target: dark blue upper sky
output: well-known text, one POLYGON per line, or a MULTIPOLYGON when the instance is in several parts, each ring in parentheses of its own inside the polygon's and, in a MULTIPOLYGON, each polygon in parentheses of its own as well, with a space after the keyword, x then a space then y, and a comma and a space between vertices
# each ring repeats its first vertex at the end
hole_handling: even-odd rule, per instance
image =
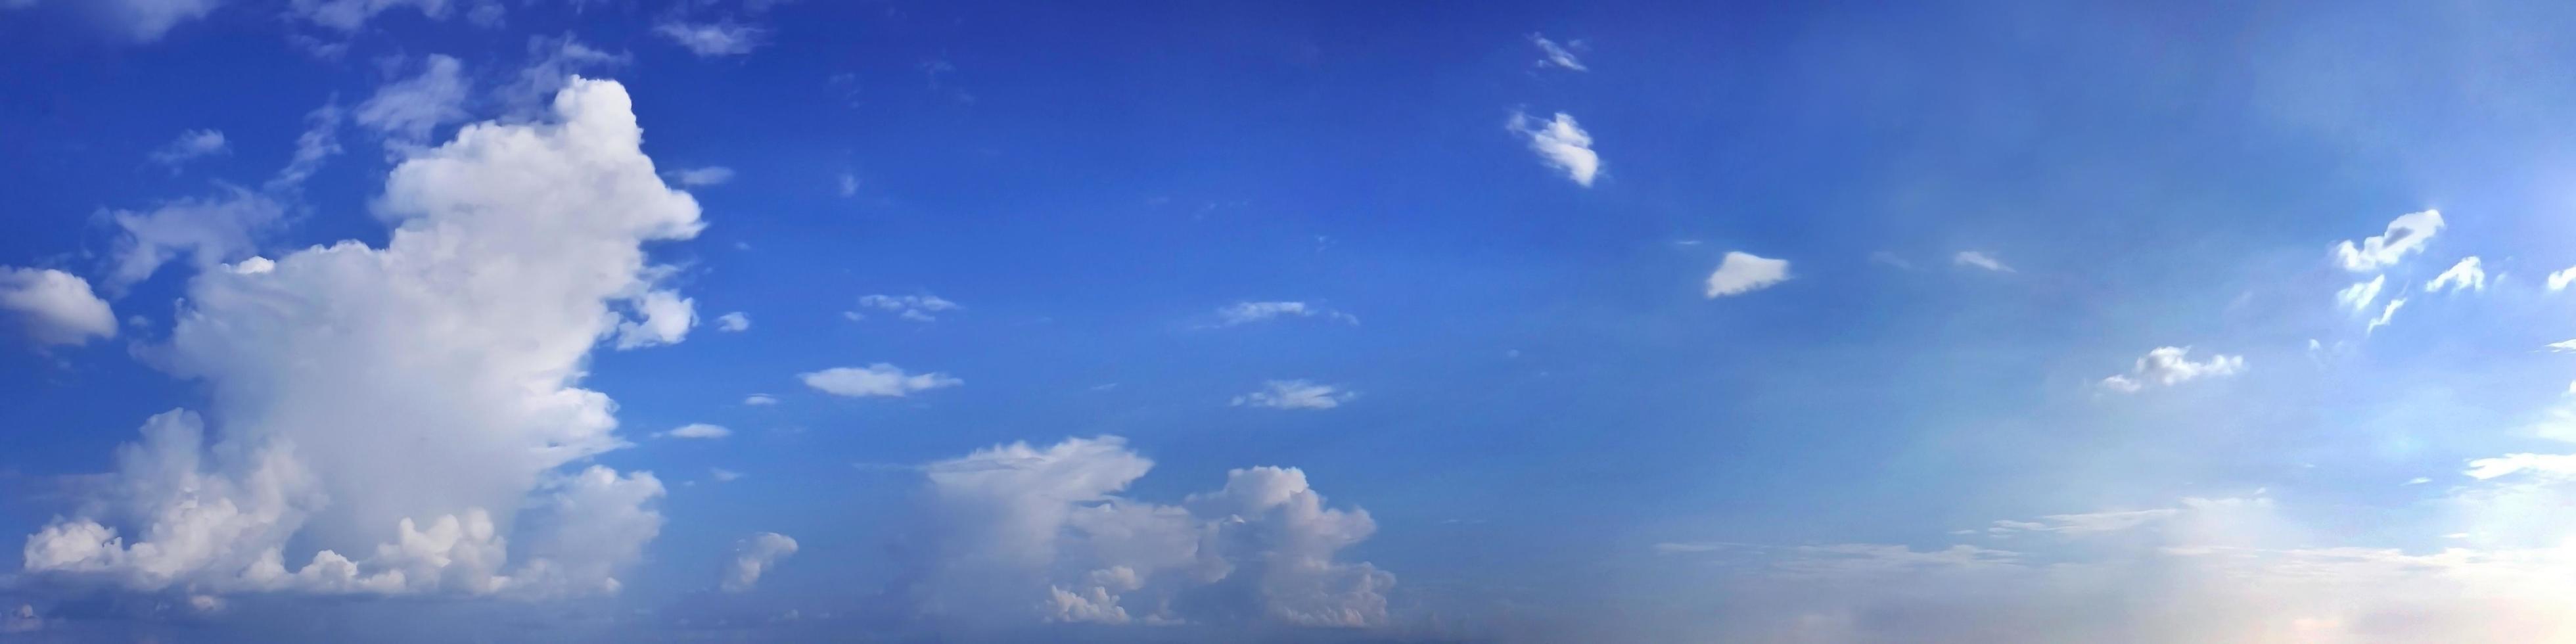
POLYGON ((182 641, 797 639, 1736 641, 1942 640, 2545 641, 2576 631, 2554 597, 2575 565, 2568 348, 2568 121, 2576 14, 2546 4, 2193 7, 1992 2, 1777 6, 1728 3, 1035 3, 761 0, 0 0, 0 394, 0 534, 30 535, 0 581, 0 633, 70 641, 144 634, 182 641))

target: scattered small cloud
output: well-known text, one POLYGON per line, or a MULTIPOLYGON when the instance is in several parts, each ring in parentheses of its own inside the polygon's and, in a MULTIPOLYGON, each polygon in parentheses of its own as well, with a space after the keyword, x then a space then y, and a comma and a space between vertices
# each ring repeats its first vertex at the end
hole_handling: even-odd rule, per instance
POLYGON ((2171 386, 2199 378, 2232 376, 2246 369, 2244 358, 2239 355, 2216 355, 2205 361, 2193 362, 2188 357, 2189 348, 2168 346, 2154 349, 2136 361, 2130 373, 2109 376, 2100 382, 2102 388, 2122 393, 2136 393, 2150 386, 2171 386))
POLYGON ((352 121, 400 142, 416 142, 426 140, 437 126, 466 120, 469 116, 464 106, 470 89, 459 60, 451 56, 431 55, 426 58, 419 75, 383 86, 370 98, 357 106, 351 114, 352 121))
POLYGON ((762 532, 743 539, 736 544, 734 557, 720 582, 720 589, 728 593, 739 593, 751 590, 766 571, 782 560, 796 553, 800 547, 794 539, 778 533, 762 532))
POLYGON ((740 472, 721 468, 710 467, 710 478, 719 483, 736 481, 747 476, 740 472))
POLYGON ((767 33, 759 27, 724 22, 696 23, 674 20, 655 26, 655 32, 702 58, 729 56, 747 54, 764 42, 767 33))
POLYGON ((677 169, 666 172, 665 176, 671 181, 685 187, 706 187, 719 185, 729 182, 735 175, 735 171, 725 166, 709 166, 705 167, 677 169))
POLYGON ((84 344, 94 338, 114 338, 117 330, 117 320, 108 303, 96 296, 86 280, 60 270, 0 267, 0 320, 15 328, 37 346, 72 345, 84 344))
POLYGON ((2553 292, 2563 290, 2572 282, 2576 282, 2576 266, 2550 273, 2546 278, 2547 289, 2553 292))
POLYGON ((2429 483, 2433 480, 2428 477, 2415 477, 2405 482, 2404 485, 2419 485, 2429 483))
POLYGON ((1904 270, 1912 270, 1916 268, 1911 262, 1891 252, 1885 251, 1874 251, 1868 258, 1869 262, 1885 265, 1904 270))
POLYGON ((1766 288, 1790 279, 1788 260, 1765 258, 1738 251, 1730 251, 1723 258, 1719 267, 1710 274, 1706 281, 1705 297, 1710 298, 1732 296, 1766 288))
POLYGON ((727 313, 717 317, 716 322, 717 330, 725 332, 740 332, 748 329, 751 323, 746 313, 737 311, 727 313))
POLYGON ((702 423, 695 423, 686 425, 661 433, 660 436, 668 438, 693 439, 722 439, 730 436, 733 432, 725 427, 702 423))
POLYGON ((2014 272, 2014 270, 1989 254, 1981 251, 1970 250, 1957 253, 1953 259, 1955 265, 1975 267, 1994 272, 2014 272))
POLYGON ((1540 68, 1552 67, 1574 71, 1589 71, 1575 55, 1575 51, 1585 49, 1587 44, 1580 40, 1572 40, 1561 45, 1537 33, 1533 33, 1528 36, 1531 43, 1540 49, 1544 58, 1535 64, 1540 68))
POLYGON ((197 158, 228 153, 229 147, 225 135, 219 130, 186 130, 176 139, 148 154, 151 160, 164 165, 175 166, 197 158))
POLYGON ((2338 243, 2334 248, 2334 256, 2344 269, 2355 272, 2371 271, 2396 264, 2407 255, 2421 252, 2425 244, 2445 225, 2439 210, 2425 210, 2400 216, 2390 222, 2382 235, 2367 238, 2357 243, 2349 240, 2338 243))
POLYGON ((742 401, 742 404, 752 406, 770 406, 778 404, 779 400, 772 395, 756 393, 748 396, 742 401))
POLYGON ((2426 284, 2426 293, 2438 293, 2447 290, 2459 290, 2482 291, 2486 285, 2487 273, 2483 270, 2480 257, 2470 256, 2461 260, 2426 284))
POLYGON ((2390 300, 2379 315, 2368 323, 2365 329, 2366 333, 2373 332, 2377 329, 2390 323, 2394 315, 2403 305, 2407 303, 2407 299, 2402 297, 2390 300))
MULTIPOLYGON (((963 306, 934 295, 864 295, 857 303, 863 308, 893 313, 902 319, 920 322, 932 322, 937 320, 934 314, 959 309, 963 306)), ((845 312, 844 316, 854 321, 864 319, 864 315, 854 312, 845 312)))
POLYGON ((1565 173, 1567 178, 1585 187, 1591 187, 1603 164, 1597 153, 1592 149, 1593 139, 1570 114, 1559 112, 1546 122, 1539 122, 1523 112, 1515 111, 1507 125, 1508 130, 1527 139, 1530 148, 1547 164, 1565 173))
POLYGON ((1265 389, 1233 397, 1230 405, 1281 409, 1332 409, 1356 397, 1357 393, 1341 389, 1335 386, 1315 383, 1301 379, 1297 380, 1273 380, 1265 383, 1265 389))
POLYGON ((2380 275, 2368 281, 2355 283, 2337 292, 2336 299, 2338 303, 2356 313, 2366 310, 2369 305, 2376 300, 2383 289, 2386 281, 2385 275, 2380 275))
POLYGON ((852 173, 845 172, 839 175, 837 185, 839 195, 843 197, 851 197, 856 195, 860 186, 859 179, 852 173))
POLYGON ((1315 317, 1357 325, 1359 321, 1354 315, 1300 301, 1242 301, 1220 308, 1216 313, 1219 321, 1217 326, 1233 326, 1262 322, 1281 317, 1315 317))
POLYGON ((835 395, 850 397, 903 397, 912 393, 961 385, 963 380, 941 373, 910 374, 898 367, 887 363, 877 363, 863 368, 839 367, 801 374, 800 379, 811 388, 835 395))

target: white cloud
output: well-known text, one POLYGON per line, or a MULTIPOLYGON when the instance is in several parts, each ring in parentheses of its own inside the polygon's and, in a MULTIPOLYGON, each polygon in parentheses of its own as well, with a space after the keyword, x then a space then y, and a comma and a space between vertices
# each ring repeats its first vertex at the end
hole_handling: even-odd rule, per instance
POLYGON ((1971 250, 1958 252, 1953 258, 1955 265, 1975 267, 1994 272, 2015 272, 2011 268, 1985 252, 1971 250))
POLYGON ((1564 113, 1556 113, 1552 119, 1542 124, 1535 121, 1527 114, 1515 111, 1507 125, 1507 129, 1527 139, 1531 148, 1549 165, 1564 172, 1568 178, 1585 187, 1591 186, 1603 165, 1598 155, 1591 147, 1593 143, 1592 137, 1578 125, 1574 117, 1564 113))
POLYGON ((200 270, 246 257, 254 251, 256 237, 279 224, 285 216, 285 206, 270 196, 226 185, 223 196, 204 199, 185 199, 165 203, 147 212, 118 210, 109 212, 108 217, 121 232, 112 251, 113 267, 102 283, 111 292, 117 292, 147 278, 165 264, 184 255, 200 270))
POLYGON ((178 138, 150 153, 150 159, 161 164, 175 166, 200 157, 226 153, 230 150, 225 135, 220 131, 208 129, 204 130, 189 130, 180 134, 178 138))
POLYGON ((2486 284, 2487 273, 2482 269, 2480 258, 2473 256, 2463 259, 2427 283, 2426 292, 2437 293, 2447 290, 2461 290, 2482 291, 2486 284))
POLYGON ((2576 282, 2576 266, 2550 273, 2546 279, 2546 286, 2551 292, 2563 290, 2572 282, 2576 282))
POLYGON ((843 197, 850 197, 856 195, 860 186, 858 178, 854 174, 845 172, 838 176, 838 194, 843 197))
POLYGON ((778 404, 778 399, 768 394, 751 394, 744 399, 742 404, 754 406, 767 406, 778 404))
POLYGON ((39 346, 84 344, 93 338, 113 338, 116 333, 116 318, 108 303, 96 296, 86 281, 77 276, 58 270, 0 266, 0 309, 27 338, 39 346))
POLYGON ((351 117, 355 123, 401 141, 426 140, 437 126, 466 120, 468 114, 464 108, 469 88, 458 59, 443 55, 431 55, 425 61, 419 75, 382 86, 368 99, 353 110, 351 117))
POLYGON ((2394 314, 2407 302, 2407 298, 2394 298, 2387 303, 2379 316, 2368 322, 2365 332, 2371 332, 2390 323, 2394 314))
POLYGON ((2400 216, 2393 220, 2382 235, 2370 237, 2357 244, 2349 240, 2341 242, 2334 248, 2334 254, 2340 265, 2348 271, 2361 272, 2375 270, 2395 264, 2410 254, 2421 252, 2425 245, 2445 224, 2438 210, 2426 210, 2400 216))
POLYGON ((1356 397, 1358 393, 1340 389, 1335 386, 1315 383, 1301 379, 1297 380, 1274 380, 1266 382, 1265 389, 1233 397, 1231 406, 1246 406, 1279 409, 1331 409, 1356 397))
POLYGON ((693 23, 674 20, 655 26, 655 32, 676 43, 700 57, 712 57, 747 54, 763 43, 766 33, 758 27, 728 23, 693 23))
POLYGON ((2469 469, 2463 473, 2475 479, 2484 480, 2496 478, 2520 472, 2528 472, 2536 476, 2541 476, 2576 479, 2576 454, 2559 455, 2528 453, 2515 453, 2497 457, 2476 459, 2469 462, 2469 469))
POLYGON ((719 439, 728 437, 733 433, 725 427, 703 423, 692 423, 662 433, 661 436, 672 438, 695 439, 719 439))
POLYGON ((622 300, 636 312, 636 317, 619 323, 615 333, 615 349, 622 350, 678 343, 684 339, 688 330, 695 325, 697 319, 693 300, 681 297, 672 290, 648 290, 638 294, 630 295, 622 300))
POLYGON ((1562 46, 1536 33, 1528 35, 1530 42, 1541 50, 1544 58, 1537 65, 1541 67, 1553 67, 1575 71, 1589 71, 1575 55, 1573 50, 1583 48, 1585 44, 1581 40, 1570 41, 1562 46))
POLYGON ((30 604, 21 604, 13 610, 8 611, 5 615, 0 615, 0 634, 19 634, 36 632, 45 628, 45 621, 30 604))
POLYGON ((673 169, 668 174, 672 181, 686 187, 703 187, 719 185, 729 182, 736 174, 732 169, 722 166, 707 166, 709 167, 673 169))
POLYGON ((1219 326, 1233 326, 1261 322, 1284 316, 1293 317, 1318 317, 1357 325, 1358 320, 1355 316, 1320 306, 1296 301, 1242 301, 1220 308, 1217 312, 1219 326))
POLYGON ((1394 577, 1368 564, 1336 561, 1335 554, 1373 534, 1376 525, 1364 510, 1328 509, 1297 468, 1260 467, 1232 470, 1222 490, 1187 496, 1179 506, 1146 503, 1117 495, 1153 466, 1115 437, 1067 440, 1041 450, 1022 442, 979 450, 967 456, 925 465, 928 559, 910 588, 921 612, 942 617, 996 622, 1199 623, 1258 621, 1305 626, 1362 627, 1387 623, 1386 597, 1394 577))
POLYGON ((943 373, 908 374, 901 368, 885 363, 876 363, 864 368, 839 367, 801 374, 800 379, 811 388, 831 394, 850 397, 902 397, 912 393, 961 385, 963 381, 943 373))
POLYGON ((794 539, 777 533, 761 532, 737 541, 735 553, 720 582, 720 588, 727 593, 741 593, 753 589, 764 573, 786 558, 796 553, 800 547, 794 539))
POLYGON ((1723 258, 1719 266, 1706 279, 1705 297, 1712 298, 1737 295, 1769 287, 1790 279, 1788 260, 1765 258, 1739 251, 1730 251, 1723 258))
POLYGON ((718 483, 735 481, 745 477, 746 475, 740 472, 721 468, 710 468, 710 477, 718 483))
POLYGON ((652 475, 577 465, 621 445, 609 397, 579 387, 592 348, 617 325, 611 302, 652 289, 643 244, 692 237, 701 227, 696 203, 655 176, 625 90, 614 82, 576 81, 556 99, 556 123, 466 125, 449 144, 412 154, 389 173, 375 211, 396 226, 383 248, 347 241, 284 254, 263 270, 202 271, 193 278, 166 344, 145 348, 159 367, 205 386, 213 417, 177 409, 146 421, 140 441, 124 447, 93 501, 33 534, 23 551, 29 572, 91 577, 145 592, 181 588, 200 594, 285 591, 382 594, 428 592, 538 596, 616 592, 618 574, 660 530, 662 485, 652 475))
POLYGON ((2149 386, 2170 386, 2205 377, 2221 377, 2233 375, 2246 369, 2243 357, 2236 355, 2215 355, 2205 361, 2194 362, 2187 358, 2189 348, 2168 346, 2156 348, 2137 360, 2130 373, 2110 376, 2100 382, 2104 388, 2124 393, 2135 393, 2149 386))
POLYGON ((335 102, 316 109, 306 115, 307 129, 298 136, 296 150, 288 165, 280 170, 264 187, 271 191, 291 191, 297 189, 330 157, 340 153, 342 149, 338 142, 337 133, 346 114, 335 102))
POLYGON ((552 98, 575 74, 592 69, 612 68, 626 64, 630 57, 623 53, 611 53, 589 46, 568 34, 560 37, 531 37, 527 49, 531 63, 520 70, 515 79, 494 90, 497 98, 511 118, 523 120, 541 119, 549 112, 552 98))
POLYGON ((2359 282, 2337 292, 2336 299, 2339 304, 2357 313, 2364 310, 2375 301, 2383 289, 2386 281, 2385 274, 2364 282, 2359 282))
POLYGON ((726 332, 739 332, 747 330, 751 324, 747 314, 738 311, 724 314, 716 319, 718 330, 726 332))
MULTIPOLYGON (((119 36, 138 43, 152 42, 159 39, 179 24, 202 18, 221 5, 223 0, 55 0, 77 7, 102 21, 119 36)), ((0 10, 22 9, 35 6, 46 0, 0 0, 0 10)))
POLYGON ((378 14, 398 7, 411 6, 432 19, 444 19, 448 6, 460 0, 289 0, 289 13, 312 23, 345 32, 356 32, 369 20, 378 14))
MULTIPOLYGON (((860 307, 895 313, 903 319, 919 322, 931 322, 936 320, 935 313, 961 309, 960 305, 934 295, 906 295, 898 296, 875 294, 861 297, 858 301, 860 307)), ((852 312, 844 315, 855 321, 864 318, 852 312)))

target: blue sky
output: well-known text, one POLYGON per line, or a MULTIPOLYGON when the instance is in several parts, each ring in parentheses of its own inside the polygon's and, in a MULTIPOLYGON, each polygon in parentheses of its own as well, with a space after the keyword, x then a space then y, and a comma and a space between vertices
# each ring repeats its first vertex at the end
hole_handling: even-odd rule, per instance
POLYGON ((2576 405, 2571 392, 2567 154, 2571 12, 2548 4, 2199 7, 1963 2, 1897 8, 1666 3, 1154 3, 1120 6, 764 0, 0 0, 0 412, 0 533, 28 535, 0 559, 0 630, 33 641, 875 641, 1879 641, 2556 641, 2576 638, 2561 597, 2576 566, 2576 405))

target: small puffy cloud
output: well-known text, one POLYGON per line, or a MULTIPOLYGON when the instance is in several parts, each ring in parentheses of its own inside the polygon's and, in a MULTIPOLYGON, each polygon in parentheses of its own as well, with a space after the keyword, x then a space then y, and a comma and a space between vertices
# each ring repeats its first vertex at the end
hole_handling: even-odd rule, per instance
POLYGON ((2528 473, 2534 476, 2564 479, 2576 479, 2576 454, 2554 454, 2515 453, 2497 457, 2476 459, 2468 462, 2469 468, 2463 473, 2477 480, 2486 480, 2517 473, 2528 473))
POLYGON ((2106 389, 2123 393, 2135 393, 2149 386, 2170 386, 2205 377, 2222 377, 2237 374, 2245 369, 2244 357, 2235 355, 2214 355, 2205 361, 2195 362, 2188 358, 2188 348, 2167 346, 2155 349, 2138 359, 2130 373, 2109 376, 2100 383, 2106 389))
POLYGON ((731 431, 725 427, 702 423, 692 423, 661 433, 663 437, 689 439, 720 439, 732 435, 731 431))
POLYGON ((724 314, 716 318, 716 325, 719 331, 730 332, 739 332, 747 330, 751 324, 747 314, 738 311, 724 314))
POLYGON ((1706 279, 1705 297, 1713 298, 1737 295, 1773 286, 1790 278, 1788 260, 1765 258, 1738 251, 1731 251, 1723 257, 1720 265, 1706 279))
POLYGON ((1584 49, 1585 43, 1580 40, 1569 41, 1561 45, 1537 33, 1533 33, 1528 36, 1529 41, 1541 51, 1542 59, 1536 64, 1540 67, 1552 67, 1574 71, 1589 71, 1575 55, 1574 50, 1584 49))
POLYGON ((735 481, 745 477, 746 475, 740 472, 721 468, 710 468, 710 477, 718 483, 735 481))
POLYGON ((2389 301, 2377 317, 2368 322, 2365 329, 2366 333, 2373 332, 2378 328, 2388 325, 2392 320, 2395 313, 2407 303, 2407 298, 2396 298, 2389 301))
POLYGON ((1958 252, 1953 259, 1955 265, 1973 267, 1996 272, 2015 272, 2010 267, 1985 252, 1972 250, 1958 252))
POLYGON ((1353 315, 1300 301, 1242 301, 1222 307, 1216 312, 1219 326, 1232 326, 1262 322, 1281 317, 1316 317, 1353 324, 1358 324, 1358 319, 1353 315))
POLYGON ((843 197, 850 197, 856 195, 860 186, 859 180, 854 174, 845 172, 839 175, 837 185, 838 194, 843 197))
POLYGON ((2550 273, 2546 279, 2546 285, 2549 291, 2563 290, 2572 282, 2576 282, 2576 266, 2550 273))
MULTIPOLYGON (((934 295, 891 295, 875 294, 861 297, 858 301, 859 307, 892 313, 903 319, 919 322, 931 322, 936 320, 936 313, 960 309, 960 305, 934 295)), ((863 319, 863 315, 852 312, 844 315, 853 320, 863 319)))
POLYGON ((1234 397, 1229 403, 1233 406, 1243 406, 1279 409, 1332 409, 1354 398, 1359 394, 1332 385, 1320 384, 1301 379, 1297 380, 1273 380, 1265 383, 1264 389, 1234 397))
POLYGON ((766 394, 751 394, 742 401, 742 404, 754 406, 765 406, 776 405, 779 401, 773 396, 766 394))
POLYGON ((2462 259, 2426 284, 2426 292, 2437 293, 2447 290, 2461 290, 2482 291, 2486 284, 2487 275, 2482 267, 2480 258, 2473 256, 2462 259))
POLYGON ((762 576, 779 562, 796 553, 799 547, 794 539, 778 533, 762 532, 738 541, 734 548, 734 555, 720 581, 720 587, 725 593, 740 593, 753 589, 762 576))
POLYGON ((2375 270, 2395 264, 2410 254, 2421 252, 2425 244, 2445 225, 2439 210, 2426 210, 2400 216, 2391 222, 2382 235, 2367 238, 2357 243, 2349 240, 2338 243, 2333 249, 2334 255, 2340 265, 2348 271, 2361 272, 2375 270))
POLYGON ((651 290, 628 298, 624 301, 635 311, 636 317, 621 322, 616 329, 614 348, 621 350, 678 343, 684 339, 688 330, 697 323, 693 300, 681 297, 675 292, 667 290, 651 290))
POLYGON ((1585 187, 1592 185, 1602 166, 1599 156, 1592 148, 1593 138, 1580 127, 1573 117, 1565 113, 1557 113, 1549 120, 1541 123, 1524 113, 1515 111, 1507 125, 1508 130, 1527 139, 1530 149, 1539 155, 1542 161, 1566 174, 1567 178, 1585 187))
POLYGON ((87 282, 79 277, 59 270, 23 268, 0 266, 0 311, 31 341, 40 346, 83 344, 94 338, 113 338, 117 328, 116 319, 108 303, 96 296, 87 282))
POLYGON ((45 621, 32 605, 20 604, 14 609, 0 615, 0 634, 20 634, 37 632, 45 628, 45 621))
POLYGON ((464 120, 468 115, 464 107, 469 88, 458 59, 443 55, 432 55, 427 58, 419 75, 381 87, 375 94, 352 110, 351 119, 358 125, 373 129, 386 136, 406 141, 419 141, 427 138, 437 126, 464 120))
POLYGON ((963 380, 941 373, 908 374, 905 370, 889 363, 877 363, 863 368, 839 367, 801 374, 800 379, 811 388, 835 395, 851 397, 902 397, 912 393, 961 385, 963 380))
POLYGON ((2337 292, 2336 299, 2339 304, 2357 313, 2363 311, 2378 298, 2385 285, 2386 277, 2382 274, 2368 281, 2355 283, 2337 292))
POLYGON ((716 57, 747 54, 763 43, 767 33, 759 27, 724 22, 697 23, 675 20, 656 25, 655 32, 700 57, 716 57))
POLYGON ((708 167, 676 169, 666 173, 671 181, 686 187, 703 187, 719 185, 729 182, 736 174, 732 169, 722 166, 706 166, 708 167))
POLYGON ((150 159, 161 164, 175 166, 197 158, 225 153, 230 150, 225 136, 220 130, 186 130, 176 139, 150 153, 150 159))

